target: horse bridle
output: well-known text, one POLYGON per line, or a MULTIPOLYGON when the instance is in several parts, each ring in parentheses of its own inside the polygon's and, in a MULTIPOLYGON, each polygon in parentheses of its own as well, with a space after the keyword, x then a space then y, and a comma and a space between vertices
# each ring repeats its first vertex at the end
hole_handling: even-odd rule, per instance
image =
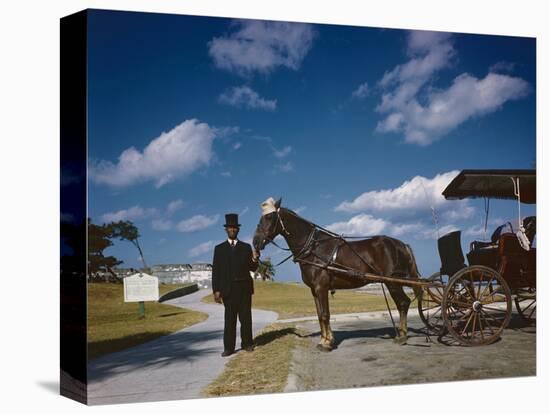
MULTIPOLYGON (((314 224, 311 230, 306 241, 298 253, 294 254, 290 248, 285 248, 279 245, 275 242, 273 238, 267 237, 263 237, 267 242, 266 244, 272 243, 274 245, 278 248, 285 251, 289 251, 292 253, 280 262, 273 266, 278 266, 294 256, 293 261, 296 262, 300 257, 307 249, 311 243, 315 230, 316 226, 314 224)), ((276 232, 278 224, 280 224, 283 232, 289 237, 293 235, 289 232, 286 228, 280 214, 280 208, 276 209, 277 224, 274 231, 275 237, 279 234, 276 232)))

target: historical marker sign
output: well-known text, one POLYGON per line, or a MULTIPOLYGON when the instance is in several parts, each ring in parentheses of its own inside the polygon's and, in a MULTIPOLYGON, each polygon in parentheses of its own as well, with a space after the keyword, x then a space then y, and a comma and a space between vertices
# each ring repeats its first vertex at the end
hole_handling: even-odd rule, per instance
POLYGON ((131 276, 129 276, 123 279, 124 287, 124 302, 134 302, 157 301, 159 296, 158 278, 144 273, 138 273, 131 276))

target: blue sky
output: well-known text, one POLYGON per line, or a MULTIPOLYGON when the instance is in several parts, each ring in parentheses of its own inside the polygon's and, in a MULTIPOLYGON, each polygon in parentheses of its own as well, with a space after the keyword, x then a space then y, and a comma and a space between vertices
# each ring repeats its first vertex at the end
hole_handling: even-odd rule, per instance
MULTIPOLYGON (((245 20, 123 12, 91 11, 89 25, 89 215, 95 223, 123 219, 132 220, 138 227, 147 264, 211 262, 213 246, 224 239, 224 213, 240 213, 241 239, 249 241, 260 217, 260 203, 268 197, 283 197, 283 205, 319 224, 340 233, 355 235, 389 234, 411 244, 423 275, 439 270, 435 227, 430 209, 435 206, 440 232, 462 229, 464 248, 472 239, 483 239, 483 200, 445 201, 439 194, 460 170, 468 168, 534 168, 536 153, 535 116, 536 110, 535 39, 527 38, 245 20)), ((517 219, 513 201, 492 201, 488 236, 500 222, 517 219)), ((118 242, 106 252, 124 260, 124 267, 140 267, 137 251, 130 243, 118 242)), ((277 269, 277 280, 300 280, 298 266, 289 261, 277 269)), ((277 262, 287 256, 270 246, 261 254, 277 262)), ((535 206, 522 206, 522 215, 534 214, 535 206)))

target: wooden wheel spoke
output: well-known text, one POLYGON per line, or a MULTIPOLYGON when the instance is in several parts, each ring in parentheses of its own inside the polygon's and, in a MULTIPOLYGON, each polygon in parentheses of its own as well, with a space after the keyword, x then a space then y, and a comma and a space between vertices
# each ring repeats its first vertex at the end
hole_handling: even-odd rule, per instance
POLYGON ((524 308, 523 307, 523 312, 527 311, 532 305, 536 304, 536 301, 534 300, 532 300, 530 304, 524 308))
POLYGON ((456 305, 462 308, 469 308, 473 305, 470 303, 464 302, 456 300, 451 300, 450 303, 454 305, 456 305))
POLYGON ((475 283, 473 277, 473 272, 471 272, 473 271, 469 272, 469 277, 471 284, 472 288, 472 292, 474 295, 474 300, 475 298, 475 283))
POLYGON ((481 309, 481 313, 482 313, 486 316, 494 321, 495 321, 495 325, 501 325, 502 323, 502 321, 498 319, 497 320, 494 316, 487 312, 484 311, 486 310, 481 309))
POLYGON ((486 324, 486 325, 489 329, 490 330, 492 335, 494 335, 494 332, 491 326, 485 319, 483 316, 483 311, 481 311, 480 314, 480 318, 484 320, 486 324))
POLYGON ((495 308, 484 305, 483 304, 483 309, 484 309, 506 314, 507 312, 507 310, 505 309, 495 308))
POLYGON ((536 304, 532 309, 529 315, 528 314, 528 319, 531 319, 533 314, 536 310, 536 304))
MULTIPOLYGON (((509 322, 511 315, 510 307, 512 303, 511 293, 508 285, 501 275, 494 270, 485 266, 475 265, 461 270, 451 277, 449 284, 445 289, 445 295, 442 302, 444 323, 449 333, 462 344, 472 346, 492 343, 498 338, 504 328, 509 322)), ((526 308, 526 314, 530 312, 534 306, 532 305, 526 308)), ((523 304, 530 305, 529 301, 523 304)))
POLYGON ((480 301, 481 299, 484 295, 486 291, 489 287, 494 279, 494 275, 492 275, 492 276, 488 283, 485 287, 483 291, 480 295, 480 297, 479 295, 480 301))
POLYGON ((476 329, 475 329, 477 317, 477 313, 476 312, 472 312, 473 317, 471 330, 470 333, 470 339, 473 339, 475 335, 476 329))
POLYGON ((484 331, 483 333, 484 329, 483 327, 481 313, 478 313, 477 315, 479 323, 479 328, 480 328, 479 332, 480 332, 482 342, 484 339, 485 341, 484 331))
POLYGON ((466 323, 466 324, 460 335, 463 336, 464 336, 464 333, 469 325, 470 322, 472 318, 474 313, 472 312, 471 312, 467 322, 466 323))

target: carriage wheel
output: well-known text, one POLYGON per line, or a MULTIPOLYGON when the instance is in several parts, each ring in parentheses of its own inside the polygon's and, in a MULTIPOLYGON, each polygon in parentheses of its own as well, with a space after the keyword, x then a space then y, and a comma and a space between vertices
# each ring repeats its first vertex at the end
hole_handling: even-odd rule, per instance
POLYGON ((442 317, 441 306, 443 297, 444 287, 440 271, 432 275, 427 279, 430 283, 427 287, 423 288, 422 292, 418 298, 418 309, 419 315, 428 330, 428 333, 432 333, 436 335, 440 334, 444 328, 444 322, 442 317))
POLYGON ((514 299, 515 301, 516 308, 520 316, 526 321, 530 323, 536 323, 536 288, 522 288, 524 289, 519 289, 515 292, 516 294, 514 299))
POLYGON ((489 344, 497 340, 510 321, 512 309, 512 302, 510 290, 506 282, 500 274, 491 268, 476 265, 464 268, 451 277, 443 295, 442 310, 445 325, 451 335, 463 345, 473 346, 489 344))

